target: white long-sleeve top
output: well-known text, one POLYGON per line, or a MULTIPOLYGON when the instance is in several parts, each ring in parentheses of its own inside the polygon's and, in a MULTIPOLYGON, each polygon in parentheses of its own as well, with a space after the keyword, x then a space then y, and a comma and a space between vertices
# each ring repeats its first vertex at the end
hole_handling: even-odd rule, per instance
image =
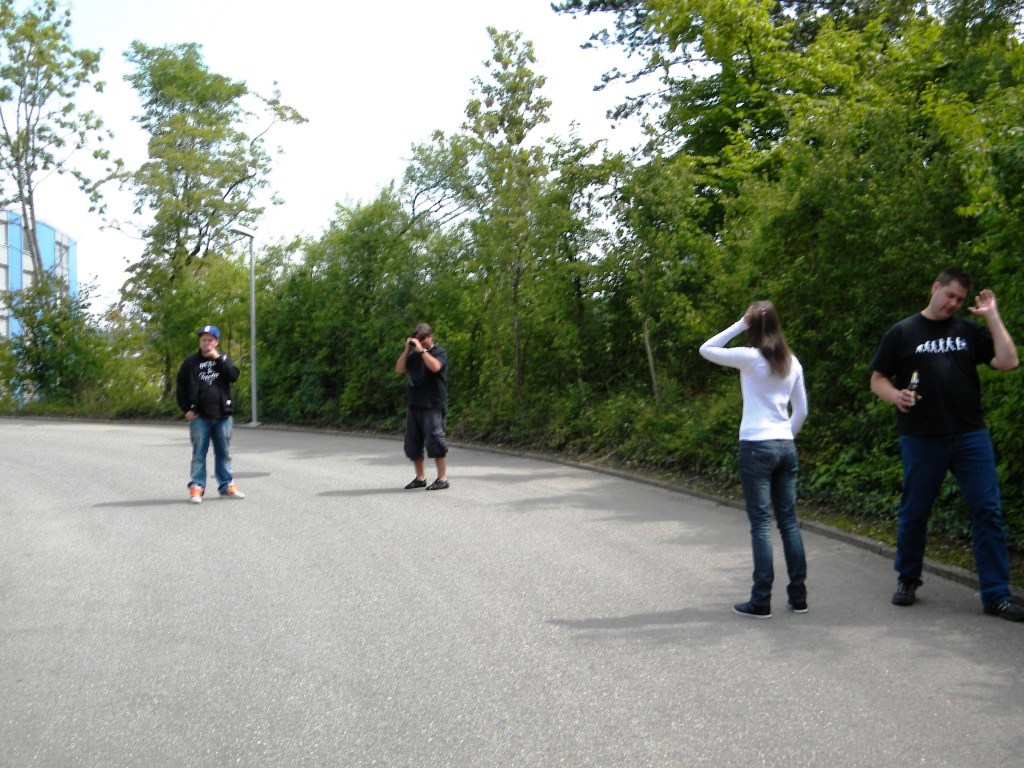
POLYGON ((757 348, 746 346, 725 348, 729 342, 748 328, 747 323, 742 319, 702 344, 699 351, 704 358, 717 364, 738 369, 740 373, 743 410, 739 434, 739 440, 757 441, 795 438, 809 413, 802 366, 797 358, 793 355, 788 375, 783 378, 773 374, 768 362, 757 348))

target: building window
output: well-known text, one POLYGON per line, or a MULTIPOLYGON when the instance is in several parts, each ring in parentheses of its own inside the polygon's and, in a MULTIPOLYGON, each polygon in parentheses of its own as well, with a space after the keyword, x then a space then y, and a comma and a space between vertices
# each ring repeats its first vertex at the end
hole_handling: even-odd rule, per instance
POLYGON ((3 263, 0 263, 0 338, 9 338, 9 327, 7 299, 6 291, 9 290, 7 257, 6 254, 6 248, 4 245, 0 250, 3 255, 3 263))
POLYGON ((57 276, 62 278, 66 284, 69 279, 70 247, 68 243, 63 235, 59 235, 55 245, 55 254, 54 271, 57 276))
POLYGON ((30 288, 34 281, 34 265, 31 253, 26 250, 23 255, 22 289, 30 288))

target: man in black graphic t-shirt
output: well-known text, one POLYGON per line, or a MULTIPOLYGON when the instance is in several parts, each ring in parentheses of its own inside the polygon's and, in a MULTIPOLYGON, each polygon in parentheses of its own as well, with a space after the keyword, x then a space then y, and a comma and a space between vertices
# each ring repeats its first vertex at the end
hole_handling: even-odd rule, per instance
POLYGON ((991 440, 984 423, 977 366, 984 364, 1004 372, 1019 366, 1018 352, 999 314, 994 294, 989 290, 980 291, 970 312, 985 319, 987 327, 956 316, 971 289, 971 277, 960 269, 942 271, 933 284, 928 307, 887 330, 872 361, 871 389, 880 399, 896 406, 903 476, 895 567, 899 577, 892 603, 902 606, 913 605, 923 566, 928 520, 948 470, 957 479, 970 513, 975 558, 984 612, 1013 621, 1024 621, 1024 608, 1013 603, 1009 589, 1009 567, 996 465, 991 440), (916 372, 915 386, 909 386, 916 372))
POLYGON ((230 356, 218 350, 219 332, 216 326, 206 325, 198 331, 199 350, 182 363, 176 378, 176 399, 189 425, 192 454, 189 485, 190 503, 202 503, 207 481, 207 456, 211 441, 214 448, 216 477, 220 495, 225 498, 241 499, 245 496, 233 481, 230 448, 232 433, 232 403, 231 384, 239 378, 240 372, 230 356))

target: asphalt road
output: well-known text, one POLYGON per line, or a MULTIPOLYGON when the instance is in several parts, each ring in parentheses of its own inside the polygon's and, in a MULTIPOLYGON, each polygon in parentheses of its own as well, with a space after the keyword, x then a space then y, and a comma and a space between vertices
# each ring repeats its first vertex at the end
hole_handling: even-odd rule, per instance
POLYGON ((808 531, 810 613, 787 613, 781 582, 770 621, 734 617, 730 605, 748 595, 751 564, 745 516, 735 508, 629 479, 543 461, 458 448, 450 454, 450 491, 402 491, 412 474, 396 440, 328 433, 235 428, 235 477, 248 499, 185 503, 189 451, 186 427, 0 420, 0 767, 40 766, 616 766, 1016 767, 1024 763, 1024 627, 984 615, 972 588, 929 574, 912 609, 888 603, 896 579, 887 558, 808 531))

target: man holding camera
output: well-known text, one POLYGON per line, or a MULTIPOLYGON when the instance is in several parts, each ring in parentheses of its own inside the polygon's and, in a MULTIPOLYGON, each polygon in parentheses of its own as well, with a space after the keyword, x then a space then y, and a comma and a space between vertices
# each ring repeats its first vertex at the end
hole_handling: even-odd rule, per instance
POLYGON ((877 397, 896 407, 903 474, 902 497, 899 509, 895 567, 899 578, 891 602, 900 607, 913 605, 921 579, 929 518, 948 471, 959 482, 970 516, 974 553, 984 612, 1011 621, 1024 622, 1024 609, 1012 600, 1009 582, 1009 563, 994 450, 983 416, 978 367, 984 365, 998 371, 1011 371, 1020 365, 1017 349, 999 314, 994 293, 986 289, 978 293, 968 312, 985 320, 984 326, 957 316, 972 290, 971 276, 961 269, 946 269, 933 281, 928 307, 891 327, 885 334, 872 361, 871 390, 877 397))
POLYGON ((407 340, 395 366, 396 372, 407 376, 407 412, 404 447, 405 454, 414 463, 416 477, 404 487, 407 489, 443 490, 449 487, 446 470, 446 457, 448 450, 445 434, 447 403, 447 352, 435 344, 431 327, 422 322, 407 340), (426 479, 424 461, 424 448, 427 457, 434 459, 438 477, 428 486, 426 479))

